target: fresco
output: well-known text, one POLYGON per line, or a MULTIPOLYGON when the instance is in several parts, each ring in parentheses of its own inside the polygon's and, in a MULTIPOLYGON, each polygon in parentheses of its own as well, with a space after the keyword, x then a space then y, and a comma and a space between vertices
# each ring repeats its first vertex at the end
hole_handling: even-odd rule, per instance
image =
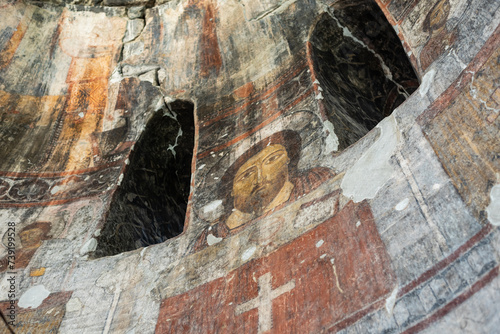
MULTIPOLYGON (((475 39, 479 48, 498 22, 495 0, 468 1, 456 0, 380 0, 385 14, 396 7, 396 22, 385 31, 366 0, 338 1, 201 1, 167 2, 142 11, 136 7, 40 6, 4 2, 0 7, 0 157, 0 221, 16 223, 16 306, 21 298, 40 298, 31 287, 49 291, 41 306, 17 309, 18 332, 85 332, 230 333, 415 332, 429 327, 429 332, 447 332, 435 326, 473 331, 495 325, 499 298, 498 229, 485 219, 500 172, 498 165, 498 31, 477 57, 460 45, 475 39), (457 53, 445 66, 384 123, 367 133, 332 121, 338 106, 328 102, 327 91, 336 92, 343 105, 355 104, 361 111, 374 111, 368 102, 376 103, 376 116, 361 113, 359 120, 374 126, 416 88, 409 69, 398 69, 395 43, 387 41, 395 29, 405 48, 428 71, 444 51, 457 53), (353 169, 373 178, 374 160, 382 162, 388 177, 372 195, 348 194, 342 183, 353 169), (175 187, 163 185, 168 177, 185 179, 184 200, 170 239, 157 232, 159 217, 169 215, 167 207, 175 187), (191 104, 181 111, 194 116, 194 149, 178 146, 180 114, 172 107, 177 100, 191 104), (156 158, 139 155, 138 173, 128 181, 126 175, 149 121, 159 126, 144 145, 156 158), (145 213, 128 226, 122 224, 123 204, 139 204, 145 213), (464 26, 464 17, 482 7, 492 15, 464 26), (182 173, 173 170, 164 158, 175 160, 185 153, 195 153, 181 164, 182 173), (344 60, 326 55, 338 36, 351 38, 332 47, 345 55, 344 60), (99 247, 120 244, 111 256, 93 257, 99 247), (121 229, 138 234, 128 240, 119 236, 112 242, 105 237, 121 229), (323 38, 312 42, 311 35, 327 15, 329 23, 317 31, 323 38), (339 145, 340 127, 357 135, 339 145), (473 59, 460 77, 456 74, 466 57, 473 59), (154 204, 137 191, 140 187, 156 197, 154 204), (144 28, 133 40, 124 42, 137 27, 144 28), (388 137, 392 136, 389 146, 372 154, 388 137), (359 61, 367 56, 373 66, 367 69, 359 61), (114 211, 117 225, 104 225, 114 211), (436 101, 431 102, 454 80, 451 87, 436 101), (321 77, 318 69, 331 68, 321 77), (347 93, 347 80, 355 89, 347 93), (113 196, 124 201, 116 206, 113 196)), ((0 277, 7 283, 8 230, 0 223, 0 277)), ((10 302, 4 293, 0 307, 3 312, 10 302)), ((103 0, 102 6, 123 0, 103 0)))
MULTIPOLYGON (((35 308, 20 308, 17 300, 14 306, 18 310, 16 316, 16 324, 13 329, 17 333, 57 333, 66 312, 66 305, 72 294, 72 292, 60 292, 51 294, 44 300, 42 304, 35 308)), ((3 314, 9 314, 8 309, 10 302, 2 302, 0 305, 0 310, 2 310, 3 314)), ((10 333, 5 327, 1 327, 5 330, 1 333, 10 333)))
POLYGON ((427 15, 423 23, 423 31, 429 33, 429 37, 422 49, 420 55, 420 64, 422 71, 425 71, 430 64, 434 62, 444 51, 454 44, 457 37, 457 30, 448 31, 446 24, 450 12, 451 6, 449 0, 441 0, 435 4, 427 15))
MULTIPOLYGON (((228 169, 223 176, 218 191, 218 198, 223 198, 222 205, 225 211, 218 220, 219 222, 211 226, 211 234, 216 237, 223 237, 240 229, 253 220, 262 218, 270 213, 280 209, 317 188, 321 184, 335 176, 335 172, 328 167, 316 167, 300 171, 296 168, 300 157, 301 143, 301 136, 293 130, 284 130, 275 133, 255 144, 239 157, 228 169)), ((200 239, 207 238, 205 234, 200 239)))
POLYGON ((474 8, 472 1, 440 0, 436 2, 432 1, 420 1, 413 6, 401 25, 404 31, 413 31, 413 33, 408 35, 406 39, 416 56, 422 73, 440 56, 445 53, 451 51, 460 33, 461 24, 473 13, 474 8), (419 13, 428 13, 424 16, 419 13))
POLYGON ((471 64, 440 98, 436 100, 426 112, 419 117, 419 121, 426 136, 458 191, 480 221, 486 221, 486 208, 490 201, 490 192, 494 184, 498 182, 498 175, 500 168, 498 157, 500 146, 497 139, 500 128, 500 120, 498 116, 498 109, 500 105, 500 90, 498 64, 500 60, 500 40, 498 32, 488 42, 488 46, 479 53, 476 61, 471 64))
MULTIPOLYGON (((35 222, 37 223, 30 224, 24 227, 18 232, 20 241, 20 249, 16 250, 14 259, 8 255, 0 260, 0 272, 22 268, 26 267, 36 251, 41 245, 43 240, 47 240, 51 235, 51 222, 35 222)), ((8 244, 6 241, 10 235, 15 236, 15 233, 8 233, 16 229, 6 231, 3 240, 3 244, 4 246, 8 244)))
MULTIPOLYGON (((351 201, 333 217, 267 256, 249 262, 221 278, 195 288, 185 293, 162 300, 156 333, 174 333, 180 330, 185 333, 197 333, 201 327, 205 333, 283 333, 293 328, 302 333, 320 332, 334 326, 342 328, 348 324, 339 321, 351 317, 362 317, 355 312, 371 305, 382 306, 376 303, 391 292, 395 284, 395 277, 390 267, 390 261, 376 229, 368 203, 355 204, 351 201)), ((264 228, 275 229, 276 225, 269 219, 262 222, 264 228)), ((335 197, 326 197, 325 202, 335 201, 335 197)), ((294 226, 291 221, 287 220, 280 223, 294 226)))

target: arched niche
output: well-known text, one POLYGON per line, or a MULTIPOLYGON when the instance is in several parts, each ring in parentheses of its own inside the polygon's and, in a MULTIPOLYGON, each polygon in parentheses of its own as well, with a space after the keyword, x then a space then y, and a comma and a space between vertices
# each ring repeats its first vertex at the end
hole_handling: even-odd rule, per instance
POLYGON ((156 244, 178 235, 183 231, 190 189, 191 169, 193 154, 195 133, 194 116, 194 105, 190 102, 178 100, 169 104, 169 108, 158 111, 150 119, 129 157, 129 163, 126 168, 123 178, 112 198, 102 231, 98 239, 98 246, 93 257, 108 256, 150 245, 156 244))
POLYGON ((314 73, 321 93, 325 116, 333 125, 339 141, 339 152, 357 141, 386 117, 414 91, 419 87, 418 79, 397 35, 374 0, 337 1, 326 13, 321 15, 312 30, 309 40, 309 55, 312 61, 314 73))

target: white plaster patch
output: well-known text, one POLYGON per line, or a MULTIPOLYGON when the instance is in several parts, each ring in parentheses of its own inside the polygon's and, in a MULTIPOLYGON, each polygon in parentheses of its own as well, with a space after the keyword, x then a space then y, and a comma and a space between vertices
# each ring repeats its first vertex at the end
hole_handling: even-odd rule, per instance
POLYGON ((395 206, 395 208, 397 211, 401 211, 407 208, 409 203, 409 198, 406 198, 402 200, 395 206))
POLYGON ((316 79, 313 83, 314 84, 318 84, 319 86, 320 82, 316 79))
POLYGON ((84 117, 84 113, 82 112, 81 112, 77 115, 81 118, 83 118, 84 117))
POLYGON ((110 77, 109 82, 112 83, 120 83, 123 78, 121 74, 121 70, 120 67, 116 67, 113 71, 111 76, 110 77))
POLYGON ((389 315, 392 315, 393 309, 395 304, 398 291, 398 287, 396 287, 391 294, 386 300, 385 306, 386 310, 389 315))
POLYGON ((79 298, 74 297, 76 298, 71 298, 66 305, 66 312, 77 312, 81 310, 83 305, 79 299, 79 298))
POLYGON ((420 84, 419 90, 419 94, 423 97, 426 95, 429 90, 431 85, 434 80, 434 78, 436 73, 437 72, 433 69, 426 73, 422 79, 421 86, 420 84))
POLYGON ((323 96, 321 92, 318 92, 320 93, 316 95, 315 99, 318 100, 323 100, 323 96))
POLYGON ((215 200, 202 207, 199 213, 200 217, 205 220, 209 221, 213 221, 220 217, 223 213, 223 209, 222 200, 215 200))
POLYGON ((124 174, 120 174, 117 185, 120 185, 123 180, 124 176, 124 174))
POLYGON ((357 229, 360 225, 361 227, 361 221, 357 221, 356 225, 355 225, 357 229))
POLYGON ((320 259, 324 259, 327 255, 328 254, 322 254, 320 257, 320 259))
POLYGON ((336 151, 338 151, 339 141, 337 136, 335 133, 333 124, 329 121, 325 121, 323 125, 324 125, 324 128, 328 134, 326 139, 325 142, 325 150, 327 154, 336 151))
POLYGON ((488 219, 492 225, 496 226, 500 226, 500 184, 497 184, 491 189, 490 194, 490 202, 487 208, 486 208, 488 219))
POLYGON ((441 185, 437 183, 433 185, 432 188, 433 190, 437 190, 441 188, 441 185))
POLYGON ((50 190, 52 191, 50 191, 52 195, 55 194, 61 190, 61 187, 57 186, 55 186, 50 190))
POLYGON ((199 166, 198 170, 201 170, 207 165, 203 164, 199 166))
POLYGON ((316 247, 318 248, 320 247, 324 244, 324 240, 320 240, 316 243, 316 247))
POLYGON ((80 250, 80 255, 82 255, 82 256, 90 252, 92 252, 96 250, 98 242, 97 241, 95 238, 91 238, 84 244, 80 250))
POLYGON ((380 136, 376 142, 372 144, 356 163, 347 171, 342 181, 341 186, 345 197, 352 198, 354 202, 361 202, 362 200, 374 198, 379 189, 390 179, 394 171, 389 162, 396 149, 400 136, 396 121, 393 114, 380 122, 377 126, 380 130, 380 136))
POLYGON ((97 229, 94 233, 94 236, 99 237, 101 233, 101 229, 97 229))
POLYGON ((37 285, 28 289, 19 299, 18 306, 22 308, 36 308, 41 305, 44 300, 49 296, 50 292, 42 285, 37 285))
POLYGON ((256 247, 255 246, 251 246, 251 247, 244 251, 241 257, 243 261, 245 261, 251 258, 251 257, 254 253, 256 251, 256 247))
POLYGON ((212 234, 208 234, 207 239, 207 243, 210 247, 211 246, 220 242, 221 240, 222 242, 222 238, 218 237, 216 237, 212 234))

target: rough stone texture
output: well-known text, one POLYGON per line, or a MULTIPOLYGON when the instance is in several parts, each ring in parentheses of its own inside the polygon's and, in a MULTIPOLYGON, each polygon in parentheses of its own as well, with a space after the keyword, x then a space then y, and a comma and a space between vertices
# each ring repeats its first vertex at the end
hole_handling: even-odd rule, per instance
MULTIPOLYGON (((0 5, 0 311, 14 322, 14 332, 107 333, 289 333, 495 332, 498 327, 500 236, 494 216, 498 198, 494 191, 500 182, 499 114, 500 4, 497 0, 376 0, 376 6, 368 0, 224 1, 53 1, 2 1, 0 5), (125 179, 141 137, 162 124, 160 118, 171 122, 151 135, 134 177, 125 179), (185 113, 194 118, 194 150, 179 144, 185 113), (168 211, 183 202, 184 227, 180 234, 161 231, 171 228, 168 211), (355 106, 343 132, 357 134, 348 140, 341 139, 341 125, 334 119, 339 107, 355 106), (37 308, 22 308, 18 300, 38 289, 50 293, 37 308), (126 203, 152 196, 157 202, 143 200, 144 219, 126 203), (188 189, 187 200, 169 202, 177 188, 188 189), (184 181, 183 186, 162 183, 167 174, 184 181), (361 132, 349 127, 359 121, 373 123, 361 132), (416 90, 404 101, 398 85, 416 90), (353 182, 370 190, 351 194, 353 182), (175 159, 192 151, 193 158, 181 163, 175 159), (113 214, 135 217, 132 221, 113 219, 113 214), (120 230, 135 231, 136 236, 120 235, 120 230), (140 182, 144 194, 130 190, 140 182), (195 108, 176 108, 180 102, 195 108), (408 59, 413 69, 402 67, 408 59), (164 210, 167 214, 147 214, 164 210)), ((0 332, 9 332, 2 322, 0 332)))

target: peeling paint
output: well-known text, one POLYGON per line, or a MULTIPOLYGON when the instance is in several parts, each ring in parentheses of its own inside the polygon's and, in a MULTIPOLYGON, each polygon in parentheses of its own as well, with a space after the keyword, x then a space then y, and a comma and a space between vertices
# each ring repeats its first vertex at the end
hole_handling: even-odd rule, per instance
POLYGON ((251 256, 255 253, 256 249, 256 247, 255 246, 251 246, 251 247, 244 251, 241 257, 242 260, 245 261, 251 258, 251 256))
POLYGON ((380 131, 380 136, 377 140, 346 173, 341 185, 345 197, 352 198, 354 202, 360 202, 366 199, 370 199, 374 198, 379 189, 390 179, 394 171, 389 162, 396 149, 400 136, 396 121, 393 114, 380 122, 377 127, 380 131))
POLYGON ((488 218, 488 219, 492 225, 496 226, 500 226, 500 184, 497 184, 491 189, 490 194, 490 202, 486 210, 488 218))
POLYGON ((22 308, 36 308, 41 305, 44 300, 50 295, 50 291, 46 289, 43 285, 37 285, 30 288, 25 292, 21 296, 17 305, 22 308))
POLYGON ((79 298, 71 298, 66 305, 66 312, 76 312, 81 310, 83 305, 82 304, 79 298))
MULTIPOLYGON (((224 208, 222 204, 222 200, 215 200, 202 207, 199 213, 200 217, 205 220, 212 221, 218 218, 223 214, 223 210, 224 208)), ((214 177, 214 179, 218 179, 216 178, 214 177)))
POLYGON ((339 141, 338 137, 335 132, 334 129, 334 125, 329 121, 325 121, 324 124, 325 131, 327 132, 327 136, 325 140, 325 149, 327 154, 329 153, 338 151, 339 141))
POLYGON ((211 246, 220 242, 221 240, 222 242, 222 238, 218 237, 216 237, 212 234, 208 234, 207 238, 207 242, 209 246, 211 246))
POLYGON ((401 211, 407 208, 409 203, 409 198, 406 198, 402 200, 395 206, 395 208, 397 211, 401 211))
POLYGON ((436 72, 434 69, 432 69, 429 71, 423 76, 422 81, 419 88, 419 93, 421 97, 424 97, 426 95, 430 88, 435 76, 436 72))
POLYGON ((385 308, 390 317, 392 314, 396 300, 399 289, 397 286, 392 292, 390 296, 386 299, 385 308))
POLYGON ((83 245, 80 251, 80 255, 82 255, 82 256, 88 253, 95 251, 97 247, 98 242, 97 241, 95 238, 91 238, 83 245))

